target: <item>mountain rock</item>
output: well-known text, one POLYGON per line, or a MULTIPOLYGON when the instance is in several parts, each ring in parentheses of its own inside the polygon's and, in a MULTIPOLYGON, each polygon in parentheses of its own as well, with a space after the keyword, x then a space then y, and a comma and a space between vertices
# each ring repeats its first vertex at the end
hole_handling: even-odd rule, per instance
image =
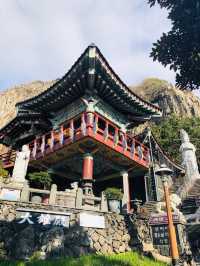
POLYGON ((146 79, 139 85, 137 86, 132 86, 130 87, 133 92, 152 103, 157 104, 163 111, 164 116, 174 113, 178 116, 183 117, 194 117, 192 116, 200 117, 200 98, 193 93, 189 91, 183 91, 178 89, 171 84, 166 81, 154 78, 146 79))
MULTIPOLYGON (((55 81, 45 81, 47 82, 39 81, 35 81, 28 84, 27 84, 16 86, 0 93, 0 128, 1 128, 7 124, 10 120, 14 118, 16 114, 16 110, 15 105, 18 102, 23 101, 27 99, 35 96, 42 92, 51 86, 55 81)), ((0 145, 0 153, 2 153, 6 150, 5 146, 0 145)))

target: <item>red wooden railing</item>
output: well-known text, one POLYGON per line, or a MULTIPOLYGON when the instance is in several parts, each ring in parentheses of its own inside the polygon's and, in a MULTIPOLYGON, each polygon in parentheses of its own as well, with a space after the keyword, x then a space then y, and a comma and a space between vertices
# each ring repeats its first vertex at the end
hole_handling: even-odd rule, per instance
POLYGON ((67 145, 88 136, 100 142, 135 161, 147 167, 148 167, 149 163, 149 149, 144 145, 138 141, 134 138, 121 131, 120 128, 107 119, 96 113, 89 112, 85 112, 76 117, 60 125, 59 130, 54 130, 42 136, 38 137, 33 141, 29 145, 31 152, 31 159, 38 159, 67 145))
POLYGON ((28 144, 31 152, 31 160, 35 160, 40 158, 53 152, 63 147, 79 140, 88 136, 116 151, 122 154, 132 160, 143 166, 148 167, 149 165, 149 149, 144 145, 138 141, 134 138, 125 133, 117 126, 108 119, 96 113, 92 112, 85 112, 81 114, 68 121, 67 121, 60 125, 59 129, 49 132, 41 136, 36 137, 32 142, 28 144))
POLYGON ((0 157, 0 162, 2 162, 4 168, 8 168, 13 166, 15 161, 16 155, 16 151, 14 150, 10 150, 9 152, 1 154, 0 157))

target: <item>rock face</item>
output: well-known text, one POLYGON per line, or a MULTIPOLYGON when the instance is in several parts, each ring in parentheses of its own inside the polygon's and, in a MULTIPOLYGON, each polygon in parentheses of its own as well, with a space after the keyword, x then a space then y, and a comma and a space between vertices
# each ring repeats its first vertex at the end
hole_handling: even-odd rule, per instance
MULTIPOLYGON (((35 81, 33 82, 28 84, 22 85, 17 86, 0 93, 0 128, 7 124, 10 120, 14 118, 16 114, 15 104, 18 102, 22 101, 35 96, 42 92, 51 86, 55 81, 49 81, 45 82, 41 81, 35 81)), ((1 144, 0 147, 0 153, 4 152, 5 148, 1 144)))
POLYGON ((176 88, 170 84, 166 81, 153 78, 151 79, 147 79, 142 82, 139 86, 130 86, 131 90, 143 98, 155 104, 158 104, 163 110, 164 115, 171 113, 173 113, 181 117, 194 117, 192 116, 200 117, 200 99, 191 92, 189 91, 182 91, 176 88))

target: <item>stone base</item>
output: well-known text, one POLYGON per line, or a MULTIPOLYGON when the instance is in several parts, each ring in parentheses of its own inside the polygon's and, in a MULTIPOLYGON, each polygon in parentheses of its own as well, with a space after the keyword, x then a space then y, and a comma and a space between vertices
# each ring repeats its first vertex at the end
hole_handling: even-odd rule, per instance
MULTIPOLYGON (((132 231, 132 221, 126 216, 111 213, 103 214, 100 212, 89 211, 88 214, 100 215, 105 217, 105 229, 82 227, 79 222, 79 215, 81 211, 75 211, 71 214, 69 223, 71 227, 67 228, 64 228, 60 226, 47 227, 43 228, 39 226, 35 226, 27 223, 19 224, 16 223, 16 208, 39 209, 39 204, 32 204, 20 203, 1 202, 0 217, 0 254, 4 254, 4 258, 13 259, 27 259, 33 256, 40 253, 42 258, 68 256, 79 256, 85 254, 93 253, 104 254, 126 252, 143 246, 140 242, 141 237, 137 235, 137 231, 132 231)), ((57 211, 65 213, 68 211, 57 207, 41 205, 41 210, 46 211, 57 211)))

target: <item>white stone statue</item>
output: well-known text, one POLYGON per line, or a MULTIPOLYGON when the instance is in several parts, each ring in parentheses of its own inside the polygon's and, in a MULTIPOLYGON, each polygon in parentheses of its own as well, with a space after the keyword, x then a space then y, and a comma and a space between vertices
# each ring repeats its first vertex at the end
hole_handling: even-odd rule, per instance
POLYGON ((155 211, 156 213, 161 214, 165 213, 165 202, 157 202, 155 206, 155 211))
POLYGON ((177 207, 181 204, 182 200, 181 199, 177 194, 174 193, 170 195, 170 200, 172 209, 174 213, 180 214, 180 211, 177 207))
MULTIPOLYGON (((180 212, 178 208, 177 208, 181 203, 181 199, 178 195, 173 193, 173 194, 170 195, 170 199, 171 207, 173 212, 179 214, 180 212)), ((166 212, 166 203, 163 201, 159 201, 161 202, 157 202, 155 208, 156 206, 156 212, 158 213, 162 213, 166 212)))
POLYGON ((78 189, 78 182, 72 182, 70 185, 72 189, 73 192, 76 192, 78 189))
POLYGON ((25 178, 27 171, 29 161, 30 157, 30 151, 28 146, 23 144, 22 151, 17 151, 16 156, 13 172, 12 176, 13 180, 13 181, 22 183, 25 182, 25 178))
POLYGON ((181 143, 180 150, 182 157, 182 165, 185 169, 186 173, 186 182, 192 182, 197 179, 200 178, 197 161, 196 154, 195 155, 196 150, 195 146, 191 143, 188 135, 186 131, 182 129, 180 131, 181 143))
POLYGON ((70 185, 72 189, 65 189, 65 192, 77 192, 78 188, 78 182, 72 182, 70 185))

